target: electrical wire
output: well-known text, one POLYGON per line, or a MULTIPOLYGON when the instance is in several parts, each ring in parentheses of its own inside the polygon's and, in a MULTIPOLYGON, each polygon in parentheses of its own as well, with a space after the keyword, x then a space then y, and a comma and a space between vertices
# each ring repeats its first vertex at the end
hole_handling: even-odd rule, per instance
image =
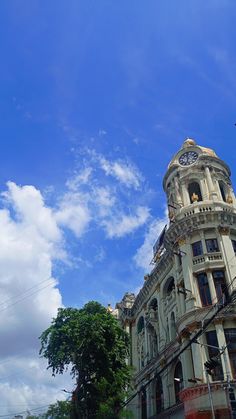
MULTIPOLYGON (((178 359, 180 355, 194 343, 196 343, 196 340, 205 332, 219 312, 223 310, 223 308, 227 307, 229 303, 224 304, 220 305, 221 300, 223 300, 224 296, 222 295, 220 299, 215 305, 210 308, 207 314, 207 317, 212 310, 212 309, 217 307, 217 308, 214 314, 207 320, 206 321, 204 325, 202 321, 202 326, 200 330, 199 331, 195 333, 194 337, 190 339, 188 343, 183 347, 185 348, 180 349, 176 355, 173 355, 172 359, 165 364, 154 376, 153 378, 149 379, 146 383, 142 385, 142 389, 144 389, 153 381, 160 375, 174 362, 178 359)), ((121 410, 122 409, 129 404, 129 402, 133 400, 140 391, 136 391, 133 395, 128 398, 122 405, 120 409, 121 410)), ((236 279, 236 277, 234 277, 231 282, 230 282, 226 288, 228 289, 233 283, 236 279)), ((203 318, 206 319, 206 316, 203 318)))
MULTIPOLYGON (((5 418, 15 416, 22 414, 28 414, 29 410, 28 408, 27 410, 26 410, 19 412, 13 413, 2 415, 0 415, 0 418, 5 418)), ((46 408, 50 406, 50 404, 45 405, 41 406, 31 409, 33 408, 29 409, 33 412, 41 410, 46 408)))
POLYGON ((3 306, 9 302, 10 302, 14 299, 19 297, 24 294, 30 291, 35 288, 44 283, 52 280, 52 278, 48 278, 44 280, 39 282, 31 287, 27 289, 26 290, 21 292, 13 297, 11 297, 6 300, 2 302, 0 302, 0 306, 3 306))
POLYGON ((52 285, 54 285, 55 282, 54 281, 50 281, 52 282, 50 283, 45 286, 40 288, 18 300, 9 305, 4 308, 0 310, 0 313, 12 307, 28 298, 45 289, 52 285))

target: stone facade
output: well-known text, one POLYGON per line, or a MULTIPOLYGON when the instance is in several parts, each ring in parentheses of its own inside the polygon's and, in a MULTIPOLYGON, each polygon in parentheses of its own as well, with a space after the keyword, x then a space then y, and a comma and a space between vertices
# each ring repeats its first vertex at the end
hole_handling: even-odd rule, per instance
POLYGON ((144 284, 138 295, 126 293, 121 302, 117 304, 116 312, 123 326, 130 335, 131 351, 129 362, 134 369, 134 397, 127 406, 137 419, 156 418, 213 418, 209 394, 209 387, 215 418, 229 418, 233 416, 236 375, 236 310, 233 302, 236 292, 236 201, 230 179, 230 169, 212 150, 196 145, 195 140, 187 139, 180 150, 171 161, 163 182, 169 209, 169 224, 163 237, 163 244, 156 248, 153 260, 153 269, 150 274, 145 276, 144 284), (218 365, 208 373, 204 364, 214 356, 218 365), (200 331, 197 342, 192 342, 194 335, 200 331))

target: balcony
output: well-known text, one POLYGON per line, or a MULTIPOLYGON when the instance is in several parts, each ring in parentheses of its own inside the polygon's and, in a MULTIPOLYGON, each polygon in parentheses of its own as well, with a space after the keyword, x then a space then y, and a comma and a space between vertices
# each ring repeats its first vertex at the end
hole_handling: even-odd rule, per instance
POLYGON ((208 253, 194 257, 192 260, 193 268, 193 272, 195 273, 203 269, 204 267, 204 269, 211 268, 209 269, 216 268, 222 268, 223 264, 223 257, 221 252, 211 252, 213 253, 208 253))
POLYGON ((225 203, 220 201, 216 202, 212 201, 199 201, 201 202, 196 202, 189 205, 181 208, 176 211, 176 215, 175 219, 178 220, 182 219, 183 217, 187 217, 192 215, 195 214, 210 213, 216 211, 223 211, 229 213, 235 213, 235 208, 230 204, 225 203))

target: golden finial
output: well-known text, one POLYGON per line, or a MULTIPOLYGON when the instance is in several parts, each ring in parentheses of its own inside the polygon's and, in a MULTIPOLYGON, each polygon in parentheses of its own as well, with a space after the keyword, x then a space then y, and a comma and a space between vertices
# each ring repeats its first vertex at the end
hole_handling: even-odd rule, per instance
POLYGON ((192 202, 197 202, 199 200, 199 196, 197 194, 193 193, 191 197, 192 202))
POLYGON ((108 303, 107 310, 110 314, 111 312, 112 314, 113 310, 110 303, 108 303))
POLYGON ((231 195, 228 195, 226 202, 229 204, 233 204, 233 199, 231 195))
POLYGON ((196 144, 195 140, 191 139, 192 138, 187 138, 184 142, 183 147, 193 146, 197 145, 196 144))

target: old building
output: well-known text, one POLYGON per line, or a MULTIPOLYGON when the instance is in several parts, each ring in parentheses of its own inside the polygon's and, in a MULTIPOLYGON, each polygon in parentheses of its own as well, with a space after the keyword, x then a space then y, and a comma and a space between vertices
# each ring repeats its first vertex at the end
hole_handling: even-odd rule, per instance
POLYGON ((153 268, 150 274, 145 276, 144 284, 138 295, 127 293, 117 307, 119 318, 130 335, 131 343, 131 354, 129 362, 134 367, 134 390, 128 406, 134 413, 134 418, 234 418, 236 367, 236 311, 233 303, 236 290, 236 202, 230 179, 230 168, 216 155, 213 150, 197 145, 194 140, 187 139, 172 160, 164 177, 163 186, 166 193, 169 212, 169 224, 163 231, 154 247, 153 268))

